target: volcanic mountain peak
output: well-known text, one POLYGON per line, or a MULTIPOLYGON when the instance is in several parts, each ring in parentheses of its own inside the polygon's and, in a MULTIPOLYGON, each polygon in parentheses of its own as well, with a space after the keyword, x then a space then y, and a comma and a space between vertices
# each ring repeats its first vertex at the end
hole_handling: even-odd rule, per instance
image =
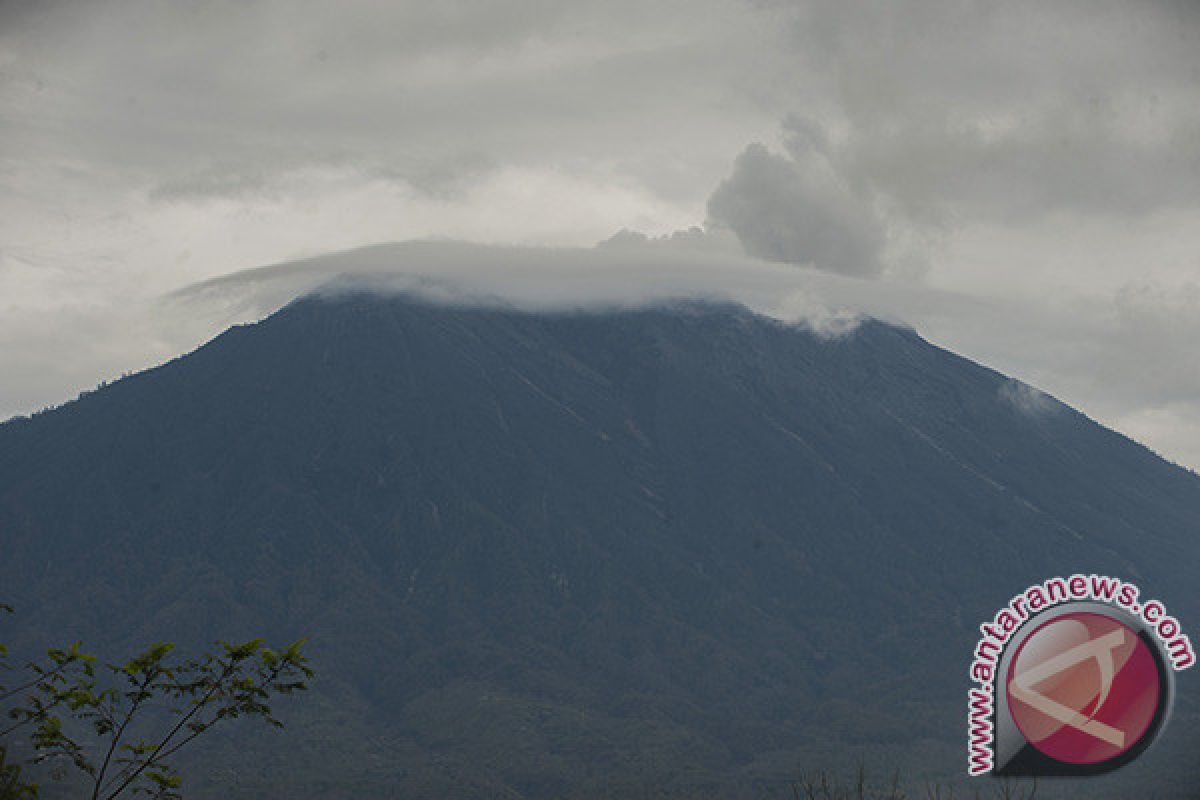
MULTIPOLYGON (((727 305, 693 301, 639 309, 551 312, 431 304, 412 297, 343 292, 301 298, 260 323, 231 329, 188 356, 115 383, 54 411, 0 426, 0 585, 25 615, 15 644, 31 646, 49 631, 120 649, 167 637, 184 645, 240 636, 310 637, 320 696, 299 714, 294 751, 239 740, 229 744, 245 792, 319 797, 400 791, 542 797, 622 785, 743 786, 868 746, 945 774, 959 772, 965 669, 979 622, 1015 592, 1053 572, 1094 572, 1137 578, 1186 618, 1200 618, 1193 581, 1200 564, 1200 479, 1057 403, 1014 403, 1012 380, 927 343, 912 331, 868 319, 842 336, 822 336, 727 305)), ((1173 753, 1162 747, 1128 769, 1143 778, 1173 753)), ((200 795, 234 792, 214 774, 200 795)))

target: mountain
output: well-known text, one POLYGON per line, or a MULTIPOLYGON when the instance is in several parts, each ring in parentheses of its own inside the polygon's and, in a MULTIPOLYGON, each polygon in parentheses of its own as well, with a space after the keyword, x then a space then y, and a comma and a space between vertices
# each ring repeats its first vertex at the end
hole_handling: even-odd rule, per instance
MULTIPOLYGON (((20 613, 3 635, 19 646, 82 638, 96 651, 122 653, 159 638, 195 647, 219 637, 308 638, 319 679, 313 695, 286 704, 284 734, 238 731, 201 749, 187 786, 199 797, 461 797, 664 796, 776 796, 800 767, 903 763, 916 776, 955 776, 965 771, 965 691, 977 626, 1018 591, 1051 575, 1091 571, 1134 579, 1186 622, 1200 619, 1200 478, 1040 393, 927 343, 912 331, 871 320, 832 338, 724 305, 692 302, 645 309, 554 313, 431 304, 410 295, 343 294, 301 298, 259 324, 234 327, 191 354, 104 387, 55 410, 0 425, 0 587, 20 613)), ((1163 742, 1112 780, 1089 784, 1088 795, 1135 780, 1167 797, 1199 782, 1194 684, 1183 674, 1177 714, 1163 742)))

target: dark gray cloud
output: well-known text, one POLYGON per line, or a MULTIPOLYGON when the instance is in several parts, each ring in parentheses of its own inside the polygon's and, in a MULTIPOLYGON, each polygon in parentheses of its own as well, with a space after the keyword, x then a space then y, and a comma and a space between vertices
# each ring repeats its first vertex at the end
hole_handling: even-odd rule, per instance
MULTIPOLYGON (((1200 210, 1200 14, 1187 3, 1147 3, 1136 10, 1117 2, 1011 3, 966 2, 952 5, 920 1, 912 3, 782 3, 792 47, 783 51, 765 94, 778 106, 792 105, 781 127, 781 146, 775 153, 757 144, 744 151, 709 202, 709 218, 734 230, 753 255, 869 276, 895 266, 937 260, 938 248, 928 246, 969 227, 1022 229, 1056 215, 1066 218, 1065 236, 1073 221, 1091 217, 1118 224, 1159 214, 1200 210)), ((1084 263, 1064 266, 1087 275, 1084 263)))
POLYGON ((820 104, 791 125, 820 126, 829 133, 830 157, 847 180, 879 191, 907 218, 963 224, 982 220, 1014 223, 1056 211, 1120 215, 1148 213, 1165 207, 1196 207, 1200 174, 1200 17, 1194 3, 1147 2, 1134 6, 1113 0, 1069 0, 1055 3, 919 2, 912 3, 804 4, 792 7, 796 62, 821 77, 820 104))
POLYGON ((771 153, 761 144, 752 144, 736 158, 731 176, 721 183, 708 200, 707 213, 713 224, 731 229, 751 255, 768 260, 810 265, 823 270, 851 275, 876 276, 883 268, 880 258, 886 233, 868 198, 856 194, 848 188, 818 150, 809 149, 790 158, 771 153))

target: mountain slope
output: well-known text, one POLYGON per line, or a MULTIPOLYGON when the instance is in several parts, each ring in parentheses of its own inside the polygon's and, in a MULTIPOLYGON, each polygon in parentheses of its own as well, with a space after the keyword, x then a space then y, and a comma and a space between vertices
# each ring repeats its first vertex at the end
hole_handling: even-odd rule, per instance
MULTIPOLYGON (((905 754, 936 773, 961 770, 964 674, 978 623, 1016 591, 1051 574, 1094 571, 1136 579, 1186 620, 1200 619, 1193 578, 1200 566, 1200 479, 1071 410, 895 327, 869 321, 845 337, 827 339, 732 308, 700 304, 624 312, 552 314, 433 306, 411 298, 353 295, 299 300, 260 324, 232 329, 187 357, 111 385, 57 410, 0 426, 0 586, 23 613, 17 643, 82 636, 97 647, 127 647, 161 637, 193 643, 241 635, 310 636, 322 683, 317 697, 297 703, 287 739, 222 743, 241 777, 209 773, 201 784, 216 792, 324 797, 384 794, 397 785, 413 792, 547 797, 577 789, 647 785, 719 791, 784 776, 804 758, 829 758, 829 750, 905 754)), ((1168 785, 1181 785, 1184 768, 1165 747, 1153 767, 1168 785)))

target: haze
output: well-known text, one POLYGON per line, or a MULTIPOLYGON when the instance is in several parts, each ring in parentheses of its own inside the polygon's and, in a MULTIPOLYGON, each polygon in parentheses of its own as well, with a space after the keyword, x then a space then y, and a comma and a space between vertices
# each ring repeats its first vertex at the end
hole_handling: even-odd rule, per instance
POLYGON ((824 330, 861 312, 905 321, 939 344, 1034 384, 1181 463, 1200 467, 1200 216, 1200 11, 1193 2, 915 3, 720 2, 632 3, 85 3, 16 1, 0 10, 0 418, 63 402, 81 389, 177 355, 231 323, 268 312, 300 284, 245 275, 202 290, 177 291, 227 273, 383 242, 437 239, 475 244, 414 245, 323 259, 310 277, 383 270, 448 277, 465 290, 553 304, 630 302, 692 291, 727 296, 824 330))

